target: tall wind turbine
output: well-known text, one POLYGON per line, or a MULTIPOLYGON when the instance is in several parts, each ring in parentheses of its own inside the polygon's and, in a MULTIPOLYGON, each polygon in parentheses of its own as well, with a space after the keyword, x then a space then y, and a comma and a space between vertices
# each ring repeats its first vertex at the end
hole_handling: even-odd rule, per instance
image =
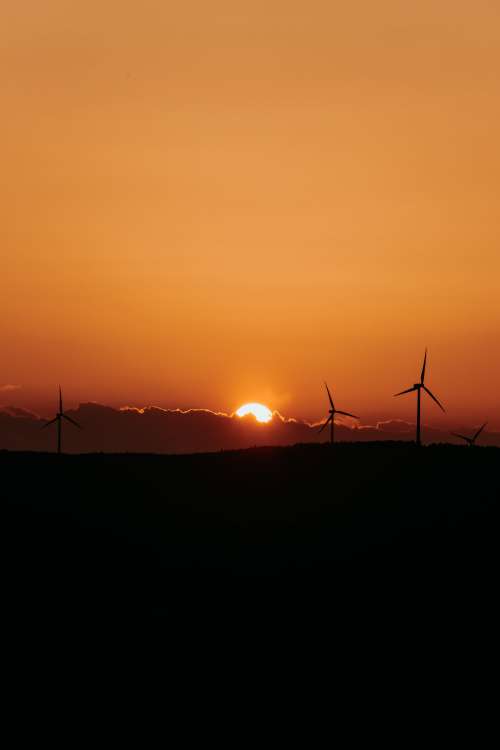
POLYGON ((471 438, 460 434, 454 433, 450 433, 454 436, 462 439, 467 442, 469 446, 474 446, 477 439, 480 434, 484 428, 487 424, 488 423, 484 423, 471 438))
POLYGON ((333 399, 329 390, 328 386, 325 381, 325 385, 327 392, 330 404, 329 416, 325 422, 320 429, 318 434, 321 433, 330 423, 330 441, 333 446, 334 440, 334 416, 337 414, 348 416, 356 419, 360 419, 357 416, 347 412, 336 409, 334 405, 333 399))
POLYGON ((397 396, 412 392, 413 391, 417 391, 417 416, 416 439, 417 446, 421 446, 421 391, 424 390, 436 403, 443 412, 446 411, 439 401, 425 385, 424 383, 427 357, 427 350, 426 348, 421 374, 420 382, 415 384, 412 387, 394 395, 397 396))
POLYGON ((76 428, 82 429, 81 425, 66 414, 64 413, 63 406, 63 400, 61 388, 59 386, 59 410, 55 418, 43 425, 42 430, 57 422, 57 453, 61 455, 62 441, 62 421, 63 419, 74 425, 76 428))

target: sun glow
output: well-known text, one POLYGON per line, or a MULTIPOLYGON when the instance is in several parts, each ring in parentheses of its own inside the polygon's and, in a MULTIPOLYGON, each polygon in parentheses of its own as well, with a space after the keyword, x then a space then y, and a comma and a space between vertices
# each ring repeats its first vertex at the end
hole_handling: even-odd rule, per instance
POLYGON ((269 408, 262 404, 253 402, 242 405, 236 412, 236 416, 243 417, 248 414, 252 414, 258 422, 265 423, 271 421, 273 414, 269 408))

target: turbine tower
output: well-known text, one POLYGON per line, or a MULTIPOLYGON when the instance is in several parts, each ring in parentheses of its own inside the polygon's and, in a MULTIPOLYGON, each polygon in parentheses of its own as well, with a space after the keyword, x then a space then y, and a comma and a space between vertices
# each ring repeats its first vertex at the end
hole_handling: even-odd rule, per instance
POLYGON ((417 446, 421 446, 421 391, 424 390, 435 402, 444 413, 446 411, 439 401, 425 385, 424 383, 427 357, 427 350, 426 348, 421 374, 420 382, 415 384, 412 387, 394 395, 398 396, 415 391, 417 392, 417 415, 416 438, 416 442, 417 446))
POLYGON ((42 430, 57 422, 57 453, 61 455, 62 449, 62 421, 63 419, 74 425, 76 428, 82 429, 81 425, 66 414, 64 413, 63 406, 63 400, 61 388, 59 386, 59 410, 55 418, 43 425, 42 430))
POLYGON ((329 390, 327 383, 325 381, 325 385, 327 392, 330 404, 329 416, 319 431, 318 435, 330 424, 330 441, 333 446, 334 440, 334 416, 337 414, 348 416, 359 420, 359 417, 350 413, 336 409, 334 405, 333 399, 329 390))
POLYGON ((454 436, 462 439, 467 442, 470 447, 474 446, 477 439, 480 434, 484 428, 487 424, 488 423, 484 423, 471 438, 457 433, 450 433, 454 436))

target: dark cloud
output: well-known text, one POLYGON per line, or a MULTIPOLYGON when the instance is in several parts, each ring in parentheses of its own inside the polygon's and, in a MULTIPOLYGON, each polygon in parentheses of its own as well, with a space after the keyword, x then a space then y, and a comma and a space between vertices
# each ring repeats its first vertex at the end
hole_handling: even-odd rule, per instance
MULTIPOLYGON (((319 436, 317 425, 286 418, 275 412, 272 422, 260 425, 251 415, 244 418, 205 410, 166 410, 155 407, 139 408, 126 407, 117 409, 94 403, 86 403, 67 413, 84 427, 82 431, 65 422, 63 430, 63 446, 69 452, 152 452, 179 453, 226 450, 261 445, 284 445, 305 442, 324 442, 327 438, 324 432, 319 436)), ((0 448, 15 450, 53 450, 56 442, 56 425, 42 430, 45 420, 29 411, 13 407, 0 408, 0 448)), ((336 425, 336 438, 342 441, 413 440, 415 428, 413 424, 398 420, 390 420, 371 425, 336 425)), ((458 442, 446 432, 425 426, 425 442, 458 442)), ((481 444, 500 445, 500 433, 484 432, 481 444)))
POLYGON ((383 432, 387 432, 403 434, 415 431, 415 425, 402 420, 388 420, 386 421, 381 421, 377 422, 376 429, 383 432))
POLYGON ((31 419, 40 419, 40 417, 35 413, 29 410, 20 407, 10 406, 0 406, 0 415, 2 414, 13 417, 31 419))

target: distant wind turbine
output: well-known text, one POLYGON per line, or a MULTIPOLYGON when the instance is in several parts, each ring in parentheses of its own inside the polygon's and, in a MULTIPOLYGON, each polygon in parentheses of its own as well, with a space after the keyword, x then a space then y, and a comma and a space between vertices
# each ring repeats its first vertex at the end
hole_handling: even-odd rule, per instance
POLYGON ((63 406, 63 400, 61 388, 59 386, 59 410, 55 418, 43 425, 42 430, 57 422, 57 453, 61 455, 62 441, 62 421, 63 419, 74 425, 76 428, 82 429, 81 425, 66 414, 64 413, 63 406))
POLYGON ((327 419, 320 429, 318 434, 321 433, 330 423, 330 441, 333 446, 334 440, 334 416, 337 414, 348 416, 356 419, 360 419, 356 415, 336 409, 334 405, 333 399, 329 390, 328 386, 325 381, 325 385, 329 399, 330 405, 329 415, 327 419))
POLYGON ((427 356, 427 350, 426 348, 421 375, 420 382, 415 384, 411 387, 399 393, 395 394, 396 397, 413 391, 417 391, 417 416, 416 439, 417 446, 421 446, 421 391, 424 390, 435 402, 444 413, 446 411, 440 402, 424 384, 427 356))
POLYGON ((450 433, 454 436, 462 439, 467 442, 469 446, 474 446, 477 439, 480 434, 484 428, 487 424, 488 423, 484 423, 471 438, 457 433, 450 433))

